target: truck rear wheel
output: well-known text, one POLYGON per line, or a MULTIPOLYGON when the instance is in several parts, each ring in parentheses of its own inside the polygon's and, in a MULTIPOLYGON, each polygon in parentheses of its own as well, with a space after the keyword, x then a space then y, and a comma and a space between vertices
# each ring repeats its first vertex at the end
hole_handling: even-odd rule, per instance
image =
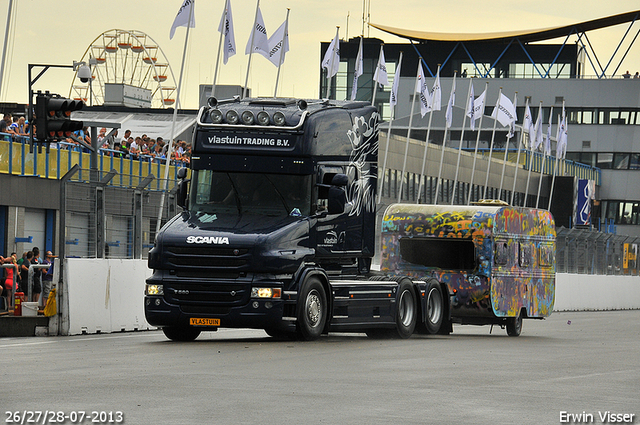
POLYGON ((439 283, 436 279, 429 279, 427 282, 426 293, 425 291, 426 299, 426 315, 425 326, 429 334, 436 334, 441 328, 444 316, 444 303, 441 289, 439 283))
POLYGON ((195 328, 186 326, 184 327, 163 327, 162 329, 166 337, 171 340, 176 341, 192 341, 196 339, 200 335, 201 331, 195 328))
POLYGON ((511 317, 507 318, 506 324, 506 328, 508 336, 515 337, 520 336, 522 329, 523 315, 520 311, 516 317, 511 317))
POLYGON ((409 338, 413 333, 415 329, 417 321, 417 305, 415 293, 413 286, 409 279, 403 279, 400 283, 398 289, 398 296, 396 306, 396 326, 397 334, 404 339, 409 338))
POLYGON ((318 278, 310 277, 303 285, 299 295, 299 300, 297 316, 297 329, 299 337, 304 340, 314 340, 320 337, 327 321, 328 307, 325 289, 318 278))

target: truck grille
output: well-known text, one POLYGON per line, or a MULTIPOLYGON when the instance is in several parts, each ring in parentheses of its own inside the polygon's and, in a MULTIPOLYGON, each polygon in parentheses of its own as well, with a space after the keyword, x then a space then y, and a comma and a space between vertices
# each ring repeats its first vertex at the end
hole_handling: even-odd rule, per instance
POLYGON ((230 284, 216 283, 169 283, 165 284, 165 299, 171 303, 197 305, 209 304, 210 305, 239 305, 244 304, 248 301, 250 288, 250 284, 228 283, 230 284))
POLYGON ((197 268, 210 270, 221 269, 228 271, 229 268, 236 269, 242 268, 248 264, 249 256, 249 249, 242 249, 211 247, 167 247, 165 250, 166 261, 169 266, 178 270, 184 268, 197 268))

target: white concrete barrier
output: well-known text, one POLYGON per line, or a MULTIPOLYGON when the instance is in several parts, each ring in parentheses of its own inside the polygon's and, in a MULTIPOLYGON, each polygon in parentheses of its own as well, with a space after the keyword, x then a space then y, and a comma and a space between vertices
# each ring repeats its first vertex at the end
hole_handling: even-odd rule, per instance
POLYGON ((556 275, 556 287, 554 311, 614 310, 633 309, 640 309, 640 276, 632 276, 590 275, 561 273, 556 275))
POLYGON ((144 314, 144 295, 145 279, 151 275, 151 270, 148 269, 146 260, 111 259, 78 259, 72 258, 65 260, 63 299, 67 300, 61 311, 63 315, 61 333, 67 335, 72 335, 85 333, 112 332, 155 329, 146 322, 144 314))
MULTIPOLYGON (((156 329, 146 322, 144 315, 144 293, 145 279, 151 275, 146 260, 136 260, 114 259, 107 260, 91 259, 66 259, 64 297, 69 302, 62 306, 62 325, 60 331, 62 335, 72 335, 86 333, 111 332, 156 329)), ((557 274, 556 284, 555 311, 603 310, 640 309, 640 276, 613 276, 599 275, 557 274)))

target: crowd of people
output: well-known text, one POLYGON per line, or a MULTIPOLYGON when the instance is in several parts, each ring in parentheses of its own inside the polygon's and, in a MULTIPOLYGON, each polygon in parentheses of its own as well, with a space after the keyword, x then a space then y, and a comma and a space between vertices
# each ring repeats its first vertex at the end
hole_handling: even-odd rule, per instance
MULTIPOLYGON (((107 134, 107 128, 100 128, 98 135, 98 146, 105 155, 115 156, 165 163, 167 157, 168 143, 161 137, 153 138, 144 134, 134 137, 131 130, 126 130, 123 137, 119 139, 117 130, 112 134, 107 134)), ((5 114, 0 122, 0 138, 9 141, 17 141, 22 137, 30 136, 31 127, 25 117, 14 117, 10 114, 5 114)), ((50 148, 73 149, 88 152, 90 151, 78 141, 91 145, 91 136, 88 126, 73 133, 73 137, 66 138, 63 144, 51 143, 50 148)), ((191 145, 183 140, 178 140, 172 148, 171 163, 189 165, 191 156, 191 145)))
POLYGON ((3 267, 4 271, 3 277, 0 281, 0 292, 4 300, 4 308, 8 310, 14 295, 19 292, 23 293, 25 297, 25 301, 38 302, 42 301, 42 305, 46 305, 49 294, 52 288, 53 274, 53 260, 55 257, 51 251, 47 251, 44 259, 40 258, 40 251, 38 247, 33 247, 31 251, 24 252, 21 258, 18 259, 16 253, 11 253, 9 257, 4 257, 0 256, 0 264, 9 265, 8 267, 3 267), (50 265, 49 267, 37 268, 33 269, 32 285, 29 285, 29 270, 32 264, 50 265))

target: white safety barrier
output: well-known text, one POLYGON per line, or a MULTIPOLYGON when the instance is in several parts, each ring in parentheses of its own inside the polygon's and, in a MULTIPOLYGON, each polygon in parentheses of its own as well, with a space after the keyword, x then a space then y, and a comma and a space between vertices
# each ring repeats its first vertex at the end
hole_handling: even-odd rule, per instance
MULTIPOLYGON (((151 275, 145 260, 111 259, 107 260, 95 259, 67 259, 64 276, 65 280, 63 299, 68 300, 61 309, 62 316, 61 334, 68 335, 87 333, 103 333, 155 329, 146 322, 144 315, 144 295, 145 279, 151 275)), ((620 276, 569 274, 556 274, 555 311, 640 309, 640 276, 620 276)))
POLYGON ((606 310, 640 309, 640 276, 623 276, 601 275, 571 274, 562 273, 556 275, 556 290, 554 311, 573 311, 606 310))
POLYGON ((151 275, 151 270, 147 269, 147 260, 114 259, 72 259, 65 259, 63 304, 61 311, 63 316, 60 331, 62 335, 72 335, 86 333, 103 333, 155 329, 146 322, 144 314, 144 297, 145 279, 151 275))

